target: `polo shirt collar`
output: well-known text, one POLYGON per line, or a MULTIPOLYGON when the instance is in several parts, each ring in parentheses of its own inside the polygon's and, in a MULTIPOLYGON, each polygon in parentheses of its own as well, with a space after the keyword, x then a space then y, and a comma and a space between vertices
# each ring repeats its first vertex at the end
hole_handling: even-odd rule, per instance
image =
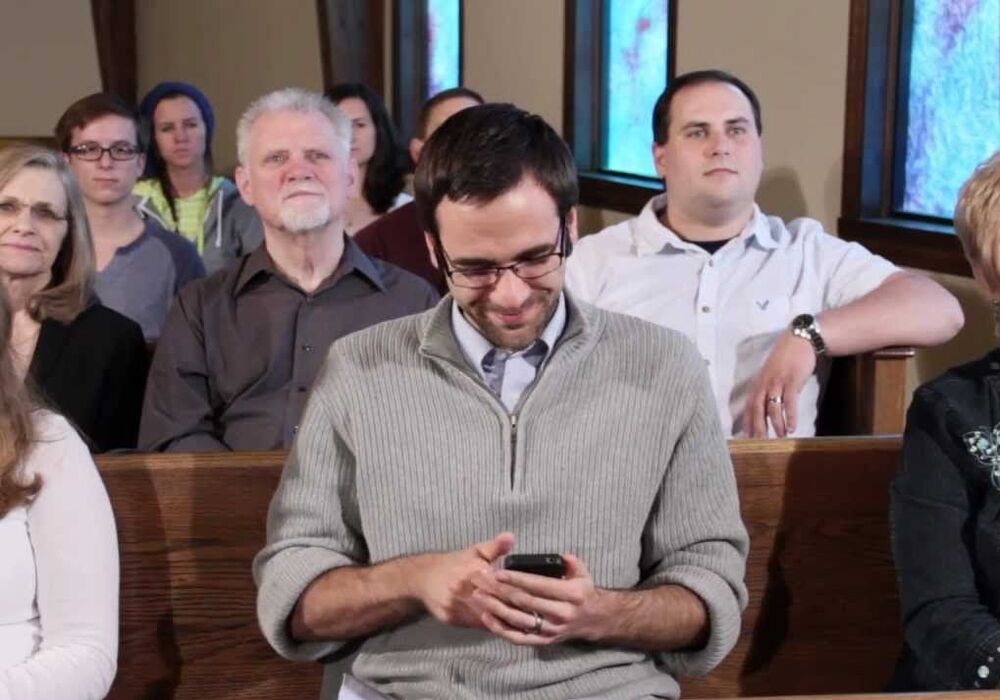
MULTIPOLYGON (((633 229, 636 254, 642 256, 659 254, 669 247, 677 250, 686 251, 696 248, 696 244, 684 240, 670 229, 662 224, 659 217, 666 208, 666 193, 662 193, 649 200, 636 219, 633 229)), ((774 238, 767 218, 755 202, 751 220, 737 237, 745 240, 748 244, 753 242, 765 249, 774 249, 778 245, 774 238)))
MULTIPOLYGON (((385 292, 387 288, 384 280, 375 264, 357 245, 350 237, 344 234, 344 249, 339 264, 332 274, 317 288, 314 294, 320 293, 333 285, 347 274, 355 273, 366 279, 381 292, 385 292)), ((237 296, 242 293, 245 287, 260 276, 275 276, 283 278, 267 251, 265 242, 246 257, 234 288, 234 295, 237 296)))

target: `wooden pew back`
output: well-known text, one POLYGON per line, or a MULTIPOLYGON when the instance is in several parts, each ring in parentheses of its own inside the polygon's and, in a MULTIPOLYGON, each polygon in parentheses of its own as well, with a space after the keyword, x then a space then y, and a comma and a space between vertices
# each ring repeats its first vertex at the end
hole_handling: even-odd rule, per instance
POLYGON ((761 441, 731 441, 730 448, 738 481, 743 518, 752 539, 746 577, 751 599, 744 616, 740 642, 724 663, 708 677, 682 681, 685 697, 723 697, 765 695, 878 692, 887 682, 902 641, 896 583, 889 542, 888 491, 899 458, 899 436, 761 441))
POLYGON ((255 590, 249 566, 264 542, 267 508, 280 476, 284 453, 260 453, 100 456, 97 461, 111 498, 119 534, 122 573, 119 671, 109 699, 233 700, 238 699, 318 698, 322 673, 319 664, 293 664, 278 657, 262 637, 255 618, 255 590))
MULTIPOLYGON (((685 698, 879 691, 889 676, 900 638, 895 582, 888 541, 888 486, 899 452, 899 437, 731 442, 744 519, 752 540, 747 576, 750 600, 739 645, 721 667, 705 678, 682 680, 685 698)), ((294 664, 280 659, 270 650, 257 628, 250 562, 263 543, 267 505, 280 476, 282 453, 239 453, 235 454, 101 456, 98 463, 112 499, 118 525, 122 562, 121 639, 118 677, 109 698, 245 699, 318 697, 322 671, 318 664, 294 664)))

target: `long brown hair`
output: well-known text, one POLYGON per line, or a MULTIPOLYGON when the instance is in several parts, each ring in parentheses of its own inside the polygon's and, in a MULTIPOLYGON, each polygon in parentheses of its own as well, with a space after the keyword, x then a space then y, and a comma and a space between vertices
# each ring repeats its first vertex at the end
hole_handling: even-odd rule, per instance
POLYGON ((12 328, 12 314, 9 299, 4 289, 0 286, 0 519, 15 507, 31 500, 41 487, 40 477, 36 474, 33 480, 26 482, 20 473, 23 460, 30 448, 34 438, 34 433, 31 415, 33 406, 24 383, 15 368, 10 347, 12 328))
POLYGON ((20 144, 0 150, 0 191, 23 169, 29 167, 52 171, 58 178, 65 192, 68 205, 67 218, 68 230, 52 267, 51 280, 46 288, 36 293, 28 302, 28 312, 37 322, 49 318, 65 323, 72 321, 91 301, 95 263, 92 242, 85 207, 76 180, 63 157, 54 151, 34 145, 20 144))

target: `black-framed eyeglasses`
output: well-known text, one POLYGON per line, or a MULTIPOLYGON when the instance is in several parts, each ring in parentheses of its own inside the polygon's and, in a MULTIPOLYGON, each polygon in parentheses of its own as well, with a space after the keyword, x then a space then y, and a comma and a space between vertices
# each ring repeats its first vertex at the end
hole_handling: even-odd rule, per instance
POLYGON ((136 145, 125 143, 115 143, 108 147, 103 147, 95 142, 86 142, 71 147, 67 150, 70 154, 84 161, 99 161, 107 152, 111 159, 117 161, 129 161, 134 159, 141 153, 136 145))
POLYGON ((526 281, 538 279, 558 269, 566 256, 567 228, 565 220, 561 220, 556 243, 557 248, 551 252, 507 265, 475 267, 455 267, 444 250, 439 238, 434 238, 441 268, 455 286, 470 289, 482 289, 491 287, 498 283, 503 273, 508 270, 521 279, 526 281))

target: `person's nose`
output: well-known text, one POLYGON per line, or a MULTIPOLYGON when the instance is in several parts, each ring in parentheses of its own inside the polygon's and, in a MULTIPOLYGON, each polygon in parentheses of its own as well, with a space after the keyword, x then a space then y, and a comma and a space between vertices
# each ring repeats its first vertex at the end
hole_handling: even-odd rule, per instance
POLYGON ((529 299, 531 292, 531 287, 510 269, 501 270, 500 276, 495 284, 491 295, 493 304, 508 309, 515 309, 520 307, 529 299))
POLYGON ((115 163, 111 157, 110 151, 103 151, 98 159, 97 164, 100 169, 111 169, 115 163))
POLYGON ((729 137, 724 131, 720 131, 709 137, 710 154, 713 156, 728 156, 731 152, 731 141, 729 137))

